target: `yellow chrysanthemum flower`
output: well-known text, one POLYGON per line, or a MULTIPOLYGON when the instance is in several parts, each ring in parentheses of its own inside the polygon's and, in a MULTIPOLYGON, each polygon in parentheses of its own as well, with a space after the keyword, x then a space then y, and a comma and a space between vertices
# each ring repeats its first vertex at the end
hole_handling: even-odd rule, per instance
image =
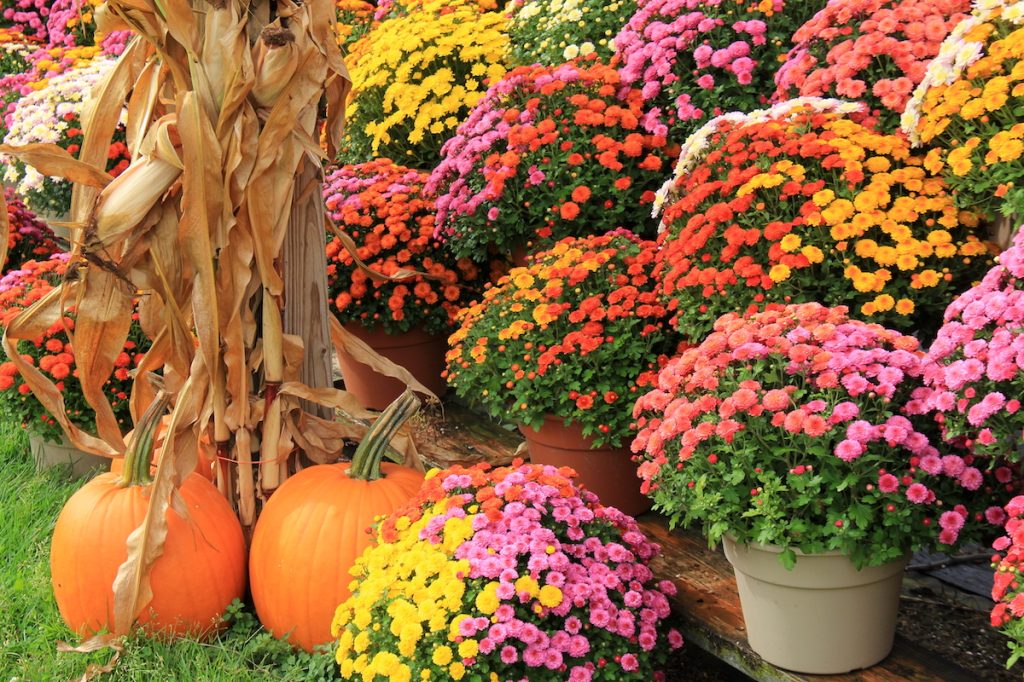
POLYGON ((431 659, 434 664, 440 666, 446 665, 452 661, 453 656, 452 649, 444 644, 435 648, 432 654, 431 659))
POLYGON ((489 83, 503 77, 509 44, 504 13, 482 10, 478 4, 469 0, 422 0, 407 7, 407 12, 383 21, 356 42, 351 49, 360 56, 351 69, 354 93, 348 107, 347 148, 342 152, 360 160, 374 156, 390 156, 416 168, 434 166, 441 145, 462 119, 484 94, 489 83))
POLYGON ((784 264, 775 264, 769 272, 769 278, 774 282, 780 282, 784 281, 790 277, 791 273, 790 267, 784 264))

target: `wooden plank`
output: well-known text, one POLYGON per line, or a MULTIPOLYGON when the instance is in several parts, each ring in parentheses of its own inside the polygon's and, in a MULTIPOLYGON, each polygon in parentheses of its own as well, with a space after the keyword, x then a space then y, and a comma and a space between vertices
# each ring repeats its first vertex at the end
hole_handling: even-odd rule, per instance
POLYGON ((442 468, 456 464, 471 465, 482 462, 487 462, 497 466, 509 464, 524 441, 518 432, 504 427, 498 422, 456 403, 446 402, 440 407, 425 407, 421 416, 413 420, 411 425, 418 448, 426 466, 442 468))
POLYGON ((672 600, 673 609, 681 618, 684 637, 756 680, 772 682, 976 682, 977 676, 948 661, 943 660, 897 635, 892 654, 873 668, 842 675, 805 675, 783 671, 763 661, 747 644, 741 609, 731 566, 721 552, 709 549, 705 540, 694 532, 669 530, 667 519, 649 512, 638 519, 641 529, 662 546, 662 554, 653 561, 652 569, 659 578, 670 579, 679 590, 672 600))
POLYGON ((915 553, 907 570, 914 570, 915 566, 937 566, 920 572, 937 579, 967 593, 980 597, 991 606, 991 596, 993 585, 994 573, 990 565, 990 558, 993 553, 991 549, 977 544, 964 549, 960 556, 950 557, 944 554, 922 550, 915 553), (939 566, 946 561, 950 564, 945 566, 939 566))

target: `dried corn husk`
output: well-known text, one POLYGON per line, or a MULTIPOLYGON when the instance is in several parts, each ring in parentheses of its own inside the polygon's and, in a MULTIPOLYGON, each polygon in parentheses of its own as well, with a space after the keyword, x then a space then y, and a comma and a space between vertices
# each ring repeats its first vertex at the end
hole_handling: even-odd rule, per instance
POLYGON ((97 31, 101 33, 109 33, 117 31, 130 30, 130 26, 122 19, 112 14, 108 6, 105 3, 96 8, 93 14, 93 18, 95 25, 97 31))
POLYGON ((251 94, 257 106, 266 109, 271 108, 287 87, 294 75, 302 55, 302 50, 296 43, 295 34, 290 30, 279 25, 270 25, 262 32, 261 38, 254 47, 255 80, 251 94))
POLYGON ((95 216, 95 230, 90 246, 109 245, 135 229, 181 175, 181 169, 160 159, 146 156, 141 156, 101 192, 95 216))
MULTIPOLYGON (((161 371, 174 405, 150 509, 174 507, 176 485, 194 464, 199 436, 206 435, 224 461, 218 482, 248 528, 255 522, 259 497, 271 491, 289 471, 290 454, 298 447, 315 462, 337 460, 345 440, 364 436, 366 412, 344 391, 304 385, 298 375, 304 344, 281 330, 281 310, 289 300, 282 271, 282 247, 297 196, 295 179, 300 170, 336 154, 350 82, 334 35, 334 6, 332 0, 251 0, 160 0, 107 0, 101 12, 107 25, 127 26, 137 33, 106 81, 99 86, 83 119, 85 135, 79 161, 51 148, 1 150, 74 180, 73 221, 81 228, 71 253, 84 272, 78 281, 65 284, 9 325, 4 343, 7 350, 60 318, 67 303, 78 305, 74 347, 86 397, 98 415, 98 438, 79 430, 66 417, 60 392, 38 369, 19 363, 28 384, 79 447, 112 457, 126 447, 100 385, 123 341, 132 297, 144 297, 144 326, 154 343, 139 371, 161 371), (127 138, 132 160, 128 170, 113 181, 101 169, 121 112, 127 111, 127 138), (338 422, 309 415, 300 407, 304 400, 346 410, 354 419, 338 422), (326 119, 317 118, 321 102, 326 102, 326 119)), ((145 590, 147 568, 160 550, 164 514, 154 512, 134 539, 118 589, 118 624, 132 621, 145 590)), ((158 396, 153 387, 137 381, 131 399, 133 414, 141 415, 158 396)), ((422 389, 401 369, 356 344, 351 351, 422 389)), ((410 464, 417 464, 415 443, 407 439, 400 445, 410 464)), ((347 347, 355 342, 335 332, 335 342, 347 347)))

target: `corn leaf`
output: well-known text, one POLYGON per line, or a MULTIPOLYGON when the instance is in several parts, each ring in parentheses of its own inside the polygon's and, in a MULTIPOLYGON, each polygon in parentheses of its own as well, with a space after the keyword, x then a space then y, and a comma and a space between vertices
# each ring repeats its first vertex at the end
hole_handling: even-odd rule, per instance
POLYGON ((124 444, 117 420, 103 389, 115 366, 115 360, 122 351, 131 326, 133 309, 132 294, 121 279, 107 270, 90 265, 83 274, 84 284, 80 288, 76 308, 76 319, 72 342, 74 347, 88 348, 89 352, 76 356, 76 365, 84 397, 96 413, 98 435, 116 450, 124 450, 124 444))
POLYGON ((77 160, 64 149, 56 145, 47 143, 31 143, 23 145, 0 145, 0 153, 6 153, 31 166, 44 175, 65 178, 73 182, 102 189, 114 179, 100 167, 77 160))
POLYGON ((210 122, 203 111, 194 93, 186 92, 181 95, 178 102, 180 114, 178 123, 182 139, 182 157, 187 170, 183 176, 182 212, 179 227, 179 242, 193 271, 193 317, 201 352, 205 355, 206 367, 213 367, 219 362, 220 328, 217 310, 217 295, 214 268, 214 255, 210 237, 213 225, 220 221, 222 208, 222 159, 219 145, 210 122))
POLYGON ((77 290, 78 282, 66 283, 62 287, 53 289, 11 321, 4 333, 2 343, 9 360, 14 364, 23 379, 43 406, 54 418, 74 445, 85 451, 104 456, 111 457, 121 454, 123 450, 116 450, 108 443, 81 430, 68 419, 63 398, 63 393, 37 368, 23 359, 17 348, 17 340, 30 340, 44 335, 47 330, 63 318, 62 298, 65 294, 74 295, 77 290))
MULTIPOLYGON (((152 600, 153 595, 148 573, 152 565, 162 554, 168 529, 166 515, 170 506, 172 492, 176 485, 175 454, 173 448, 175 417, 174 413, 166 434, 164 447, 152 484, 148 486, 149 497, 147 510, 142 523, 126 539, 127 557, 119 567, 113 585, 113 635, 124 635, 129 633, 137 618, 152 600)), ((179 395, 179 403, 187 403, 192 385, 187 381, 179 395)))
MULTIPOLYGON (((105 168, 111 144, 125 100, 139 76, 144 65, 148 50, 145 43, 137 36, 131 39, 114 67, 104 80, 96 86, 82 116, 82 124, 84 132, 82 145, 78 155, 80 161, 94 168, 105 168)), ((85 221, 86 212, 92 207, 98 187, 83 183, 73 186, 71 214, 78 221, 85 221)))

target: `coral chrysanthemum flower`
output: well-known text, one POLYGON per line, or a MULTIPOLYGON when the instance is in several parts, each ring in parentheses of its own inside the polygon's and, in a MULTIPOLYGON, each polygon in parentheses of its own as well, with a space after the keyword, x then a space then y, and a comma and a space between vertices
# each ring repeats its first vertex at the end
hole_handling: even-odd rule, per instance
POLYGON ((795 44, 774 78, 778 88, 775 96, 779 101, 798 96, 838 97, 866 102, 869 110, 879 118, 879 130, 895 133, 899 126, 899 119, 916 85, 923 80, 928 63, 938 54, 941 43, 957 23, 966 18, 970 10, 970 0, 832 0, 792 36, 795 44))

